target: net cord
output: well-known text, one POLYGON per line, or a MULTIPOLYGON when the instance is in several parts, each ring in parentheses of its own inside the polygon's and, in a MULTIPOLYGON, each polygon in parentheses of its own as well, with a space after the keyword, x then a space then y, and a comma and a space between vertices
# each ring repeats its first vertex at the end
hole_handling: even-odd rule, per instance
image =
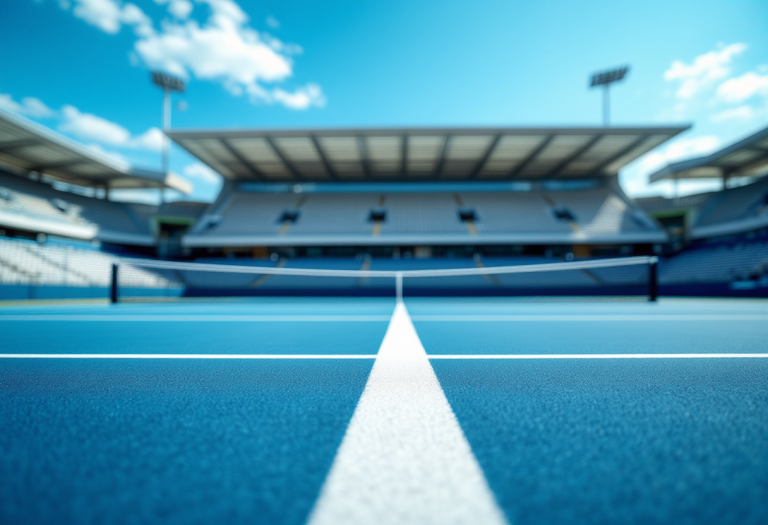
POLYGON ((138 267, 184 271, 196 271, 264 275, 276 275, 318 277, 383 278, 395 278, 397 300, 401 300, 403 296, 403 279, 419 277, 425 278, 434 277, 473 276, 577 270, 638 265, 650 265, 652 272, 658 263, 658 256, 637 256, 622 258, 536 264, 508 266, 493 266, 478 268, 392 271, 383 270, 341 270, 285 268, 178 262, 133 258, 118 258, 115 263, 138 267))

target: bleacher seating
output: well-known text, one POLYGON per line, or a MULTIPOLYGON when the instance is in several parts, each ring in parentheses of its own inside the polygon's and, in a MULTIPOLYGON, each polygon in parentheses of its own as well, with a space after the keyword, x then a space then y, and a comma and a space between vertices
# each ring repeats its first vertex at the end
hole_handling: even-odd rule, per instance
POLYGON ((576 224, 585 232, 594 234, 644 231, 650 229, 648 225, 638 222, 634 213, 622 199, 607 188, 600 188, 596 189, 568 191, 547 192, 547 196, 549 196, 558 208, 565 208, 573 214, 576 224))
POLYGON ((706 226, 740 220, 755 216, 759 214, 768 212, 768 176, 748 185, 722 191, 715 195, 703 211, 696 226, 706 226))
POLYGON ((520 234, 552 234, 566 237, 577 233, 588 236, 593 235, 652 234, 659 238, 648 242, 663 241, 663 231, 638 207, 633 207, 607 186, 584 190, 547 192, 540 191, 452 192, 325 193, 253 193, 234 191, 209 209, 193 230, 193 236, 203 236, 215 242, 216 237, 239 236, 283 236, 287 237, 326 236, 336 238, 345 236, 400 237, 429 235, 463 237, 520 234), (280 223, 280 216, 287 211, 298 211, 298 219, 287 226, 280 223), (559 220, 553 211, 565 207, 573 216, 573 221, 559 220), (371 219, 372 211, 384 211, 385 218, 376 229, 371 219), (460 212, 468 211, 474 214, 471 225, 461 221, 460 212), (211 223, 211 216, 218 216, 216 223, 211 223))
POLYGON ((664 284, 681 283, 698 283, 727 282, 749 278, 752 271, 761 271, 768 262, 768 240, 730 245, 724 245, 709 247, 700 247, 687 250, 664 261, 661 266, 660 283, 664 284))
POLYGON ((149 225, 141 223, 126 204, 80 195, 75 193, 57 190, 48 184, 5 173, 0 174, 0 209, 17 214, 44 219, 60 223, 82 225, 93 225, 103 234, 109 232, 138 235, 150 235, 149 225))
MULTIPOLYGON (((115 258, 108 254, 96 250, 77 248, 71 245, 55 245, 41 244, 31 241, 1 238, 0 243, 0 284, 29 284, 39 286, 58 286, 109 287, 111 280, 111 266, 115 258)), ((133 287, 163 288, 172 284, 156 274, 142 269, 126 267, 126 271, 121 277, 121 285, 133 287)))

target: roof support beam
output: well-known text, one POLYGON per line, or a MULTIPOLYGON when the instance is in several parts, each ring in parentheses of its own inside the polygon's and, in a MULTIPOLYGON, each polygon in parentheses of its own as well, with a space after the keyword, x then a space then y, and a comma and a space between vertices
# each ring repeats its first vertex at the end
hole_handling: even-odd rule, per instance
POLYGON ((614 155, 593 169, 593 172, 596 174, 601 173, 610 165, 615 162, 619 159, 626 155, 639 146, 644 142, 650 138, 644 135, 634 141, 614 155))
POLYGON ((337 174, 335 170, 329 161, 325 153, 325 152, 316 136, 312 135, 310 138, 317 151, 322 163, 330 178, 334 179, 338 178, 337 174))
POLYGON ((369 158, 367 146, 365 141, 365 137, 361 136, 357 136, 361 159, 361 163, 363 167, 364 174, 367 179, 372 179, 372 172, 370 164, 370 158, 369 158))
POLYGON ((522 172, 544 149, 550 142, 554 139, 555 135, 549 135, 520 163, 514 168, 510 171, 509 178, 515 178, 519 176, 522 172))
POLYGON ((494 138, 484 154, 480 160, 476 165, 471 171, 469 177, 472 178, 476 178, 480 173, 491 156, 496 147, 502 138, 502 134, 497 134, 494 138))
POLYGON ((0 142, 0 153, 21 149, 26 147, 33 146, 41 143, 37 140, 33 139, 21 139, 19 140, 0 142))
POLYGON ((557 176, 568 167, 568 165, 580 157, 604 136, 600 134, 592 138, 587 143, 565 159, 551 170, 550 172, 546 174, 544 178, 553 178, 557 176))
POLYGON ((432 175, 433 178, 441 178, 442 174, 446 160, 447 155, 450 145, 452 139, 452 135, 446 135, 444 144, 441 153, 439 157, 438 163, 432 175))
POLYGON ((734 169, 732 173, 736 173, 740 175, 751 170, 759 167, 764 164, 768 163, 768 150, 762 150, 765 151, 763 155, 752 160, 747 164, 738 168, 738 170, 734 169))
POLYGON ((252 176, 259 180, 265 180, 266 178, 261 171, 254 166, 246 159, 231 145, 227 139, 221 137, 220 141, 223 147, 229 151, 231 155, 235 157, 246 169, 252 176))
POLYGON ((65 161, 45 163, 38 164, 28 168, 26 168, 30 171, 34 171, 39 172, 47 170, 52 170, 71 167, 74 166, 88 163, 89 161, 86 159, 79 158, 77 159, 72 159, 65 161))
POLYGON ((295 167, 287 158, 281 150, 277 146, 274 141, 272 137, 266 136, 265 135, 264 139, 270 146, 286 167, 291 174, 298 179, 303 179, 305 178, 295 167))
POLYGON ((407 172, 407 165, 408 143, 408 136, 404 134, 401 138, 401 151, 402 155, 401 162, 400 176, 405 179, 407 172))

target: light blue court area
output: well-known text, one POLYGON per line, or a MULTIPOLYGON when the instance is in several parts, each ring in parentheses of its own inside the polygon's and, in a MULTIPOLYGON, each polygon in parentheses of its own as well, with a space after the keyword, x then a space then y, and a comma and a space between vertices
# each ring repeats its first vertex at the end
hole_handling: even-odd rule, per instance
POLYGON ((398 511, 397 524, 422 523, 426 507, 443 524, 478 501, 488 523, 541 524, 767 523, 768 519, 768 302, 707 300, 618 301, 614 300, 406 299, 407 313, 391 299, 261 299, 244 301, 62 306, 0 307, 0 523, 142 524, 201 523, 340 524, 365 504, 398 511), (396 503, 406 500, 417 507, 423 499, 435 503, 413 512, 396 503), (406 498, 397 490, 418 485, 406 498))
POLYGON ((765 353, 768 349, 768 303, 760 301, 663 300, 656 304, 639 301, 580 301, 568 300, 548 302, 518 301, 469 301, 465 303, 423 299, 409 301, 409 311, 426 351, 430 354, 588 354, 765 353))

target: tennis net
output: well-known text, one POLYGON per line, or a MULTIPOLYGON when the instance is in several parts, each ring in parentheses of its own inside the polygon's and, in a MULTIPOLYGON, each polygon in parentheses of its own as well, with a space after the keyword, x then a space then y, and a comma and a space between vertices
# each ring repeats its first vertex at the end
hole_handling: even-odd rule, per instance
POLYGON ((399 298, 410 296, 646 296, 652 301, 658 297, 658 261, 657 257, 633 257, 534 264, 486 264, 480 267, 408 269, 408 261, 391 261, 388 269, 353 269, 360 263, 353 260, 337 262, 336 268, 303 268, 300 262, 292 265, 253 261, 249 264, 195 263, 123 258, 115 261, 112 267, 111 301, 187 298, 274 296, 392 296, 399 298), (153 286, 138 287, 134 285, 139 275, 145 276, 149 273, 155 277, 153 286))

